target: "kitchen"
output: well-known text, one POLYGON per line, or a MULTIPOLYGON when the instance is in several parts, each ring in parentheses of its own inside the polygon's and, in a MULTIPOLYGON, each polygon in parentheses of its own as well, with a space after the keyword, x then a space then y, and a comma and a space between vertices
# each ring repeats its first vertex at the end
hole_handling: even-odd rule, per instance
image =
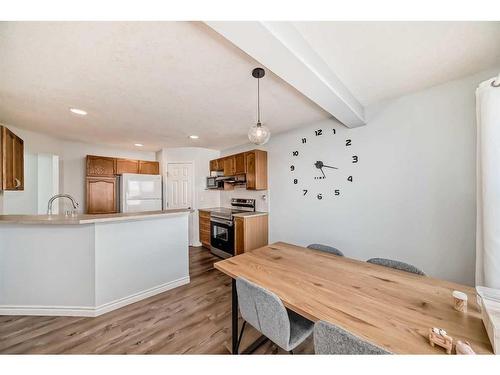
MULTIPOLYGON (((498 180, 495 168, 482 179, 476 161, 493 166, 490 137, 477 138, 477 130, 489 117, 476 118, 483 90, 496 99, 499 61, 486 60, 497 44, 498 25, 478 22, 360 23, 182 21, 178 22, 0 22, 0 47, 9 52, 0 62, 0 119, 1 125, 0 216, 0 353, 17 354, 182 354, 300 354, 434 354, 491 353, 497 350, 489 305, 495 295, 488 288, 496 283, 495 263, 489 263, 492 236, 481 237, 476 217, 495 218, 489 210, 499 204, 480 184, 498 180), (474 64, 453 53, 457 47, 473 50, 474 64), (342 65, 346 82, 333 74, 342 65), (391 57, 396 50, 405 63, 391 57), (425 54, 431 45, 438 55, 425 54), (420 85, 406 86, 409 77, 420 85), (340 336, 340 345, 329 344, 340 336), (369 48, 349 50, 351 45, 369 48), (438 71, 444 65, 450 75, 438 71)), ((488 225, 484 234, 498 226, 488 225)))

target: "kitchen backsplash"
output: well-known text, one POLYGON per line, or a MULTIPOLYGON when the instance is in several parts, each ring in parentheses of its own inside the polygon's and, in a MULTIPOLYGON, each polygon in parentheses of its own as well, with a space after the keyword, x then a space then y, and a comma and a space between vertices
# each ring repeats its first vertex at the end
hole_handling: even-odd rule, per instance
POLYGON ((235 188, 234 190, 226 191, 221 191, 221 207, 231 207, 231 198, 239 198, 256 199, 256 211, 269 212, 269 196, 267 190, 257 191, 247 190, 243 188, 235 188))

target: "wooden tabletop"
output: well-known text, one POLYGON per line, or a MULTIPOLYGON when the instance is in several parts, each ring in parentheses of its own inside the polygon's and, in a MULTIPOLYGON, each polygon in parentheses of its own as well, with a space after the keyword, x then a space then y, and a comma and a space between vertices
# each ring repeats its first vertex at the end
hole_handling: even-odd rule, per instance
POLYGON ((492 353, 492 348, 486 333, 476 299, 474 288, 438 279, 409 273, 284 243, 280 242, 215 263, 216 268, 233 278, 241 276, 273 292, 280 297, 286 307, 314 321, 323 320, 331 322, 393 353, 410 354, 444 354, 444 349, 430 347, 428 340, 428 330, 432 327, 443 328, 455 340, 468 341, 476 353, 492 353), (468 294, 468 313, 464 314, 453 309, 452 290, 458 290, 468 294))

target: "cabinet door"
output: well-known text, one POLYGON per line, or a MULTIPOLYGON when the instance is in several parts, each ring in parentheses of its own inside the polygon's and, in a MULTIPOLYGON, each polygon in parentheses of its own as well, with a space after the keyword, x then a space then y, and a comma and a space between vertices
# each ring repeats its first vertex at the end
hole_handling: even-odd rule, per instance
POLYGON ((235 217, 234 221, 235 225, 235 234, 234 243, 235 251, 235 255, 238 255, 244 253, 245 249, 245 236, 244 219, 240 217, 235 217))
POLYGON ((135 174, 139 173, 139 161, 137 160, 123 159, 117 159, 116 162, 116 175, 120 175, 124 173, 135 173, 135 174))
POLYGON ((234 156, 230 156, 225 158, 224 159, 224 176, 233 176, 235 173, 235 160, 234 156))
POLYGON ((199 211, 199 233, 200 241, 204 247, 209 248, 210 248, 210 213, 206 211, 199 211))
POLYGON ((24 190, 24 143, 22 139, 17 136, 8 129, 4 127, 1 127, 1 134, 2 166, 1 165, 2 172, 1 176, 2 178, 1 185, 3 190, 24 190))
POLYGON ((116 159, 111 157, 93 156, 95 155, 87 155, 87 176, 106 176, 110 177, 115 175, 116 167, 116 159))
POLYGON ((256 167, 255 152, 251 151, 253 152, 246 152, 245 154, 245 158, 246 180, 246 185, 247 189, 255 189, 256 187, 256 167))
POLYGON ((140 174, 144 174, 159 175, 160 173, 159 162, 155 161, 141 161, 143 160, 139 161, 139 172, 140 174))
POLYGON ((117 191, 116 178, 112 177, 87 177, 86 181, 87 199, 86 203, 87 205, 87 213, 90 214, 117 213, 117 191))
POLYGON ((241 153, 234 156, 235 164, 234 174, 237 175, 246 173, 245 172, 245 154, 243 153, 241 153))
POLYGON ((209 168, 210 172, 215 171, 217 171, 218 165, 218 161, 216 160, 210 160, 209 168))

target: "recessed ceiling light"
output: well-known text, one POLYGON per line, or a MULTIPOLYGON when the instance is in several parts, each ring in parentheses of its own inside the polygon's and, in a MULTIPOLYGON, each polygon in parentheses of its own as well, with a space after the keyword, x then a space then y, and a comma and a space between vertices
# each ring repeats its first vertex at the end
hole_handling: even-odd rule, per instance
POLYGON ((144 145, 140 143, 135 143, 134 146, 141 147, 145 146, 144 145))
POLYGON ((199 139, 199 136, 195 135, 190 135, 189 138, 192 139, 199 139))
POLYGON ((75 114, 78 115, 83 116, 87 115, 87 112, 85 110, 74 108, 70 108, 70 111, 75 114))

